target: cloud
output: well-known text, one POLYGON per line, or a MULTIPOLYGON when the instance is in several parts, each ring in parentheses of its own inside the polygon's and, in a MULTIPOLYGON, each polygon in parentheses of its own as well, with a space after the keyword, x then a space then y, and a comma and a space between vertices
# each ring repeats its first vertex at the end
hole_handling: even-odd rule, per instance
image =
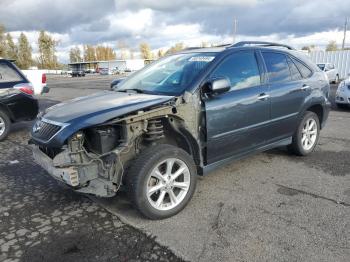
POLYGON ((54 1, 40 0, 1 0, 0 5, 0 22, 4 24, 8 30, 13 31, 19 30, 22 31, 39 30, 44 29, 53 32, 61 33, 69 31, 71 27, 81 24, 87 23, 92 24, 97 20, 107 15, 116 11, 114 0, 104 0, 99 2, 92 0, 58 0, 54 1))
POLYGON ((136 50, 140 42, 145 41, 149 43, 153 49, 165 48, 177 42, 182 42, 190 46, 198 45, 203 41, 214 43, 226 43, 232 40, 234 18, 238 20, 237 40, 255 39, 260 40, 270 40, 290 43, 299 47, 306 44, 314 44, 325 45, 331 40, 341 42, 342 36, 341 32, 344 20, 350 7, 350 1, 338 0, 321 0, 317 1, 291 0, 186 0, 169 1, 149 0, 105 0, 101 1, 87 0, 0 0, 0 23, 4 24, 7 30, 17 34, 21 31, 28 33, 35 51, 36 47, 35 31, 43 29, 49 32, 60 41, 58 49, 61 57, 65 62, 68 56, 67 50, 74 45, 91 44, 104 44, 116 47, 119 40, 136 50))

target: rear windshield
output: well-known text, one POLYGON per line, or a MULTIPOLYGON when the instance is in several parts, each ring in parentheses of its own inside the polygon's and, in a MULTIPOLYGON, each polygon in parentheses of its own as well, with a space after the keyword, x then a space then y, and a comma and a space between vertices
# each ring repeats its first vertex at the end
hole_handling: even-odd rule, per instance
POLYGON ((22 78, 14 68, 10 67, 7 63, 1 62, 0 63, 0 83, 13 82, 17 82, 22 80, 22 78))

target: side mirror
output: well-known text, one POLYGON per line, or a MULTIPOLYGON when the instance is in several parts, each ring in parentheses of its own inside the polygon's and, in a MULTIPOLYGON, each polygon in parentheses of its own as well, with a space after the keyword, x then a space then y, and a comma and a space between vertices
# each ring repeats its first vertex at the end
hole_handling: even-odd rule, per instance
POLYGON ((120 78, 115 80, 111 83, 111 88, 112 90, 116 90, 119 84, 124 80, 126 79, 124 78, 120 78))
POLYGON ((224 77, 219 77, 221 78, 215 78, 208 81, 207 82, 205 85, 207 89, 208 92, 214 94, 218 94, 226 92, 230 90, 231 86, 230 80, 228 78, 224 77))

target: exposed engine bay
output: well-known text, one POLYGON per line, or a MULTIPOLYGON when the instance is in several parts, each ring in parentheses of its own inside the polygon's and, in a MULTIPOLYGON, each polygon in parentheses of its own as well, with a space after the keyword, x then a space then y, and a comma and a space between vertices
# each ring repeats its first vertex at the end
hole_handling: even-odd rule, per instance
POLYGON ((99 125, 80 130, 70 137, 62 148, 55 149, 38 146, 40 152, 34 150, 34 157, 51 175, 71 186, 77 191, 84 193, 88 193, 104 197, 113 197, 123 183, 123 179, 134 158, 144 149, 156 143, 164 143, 173 144, 183 148, 192 155, 200 167, 203 163, 200 150, 201 134, 200 129, 201 117, 201 108, 196 108, 202 103, 190 101, 199 98, 191 94, 180 99, 171 103, 135 112, 119 118, 113 119, 99 125))

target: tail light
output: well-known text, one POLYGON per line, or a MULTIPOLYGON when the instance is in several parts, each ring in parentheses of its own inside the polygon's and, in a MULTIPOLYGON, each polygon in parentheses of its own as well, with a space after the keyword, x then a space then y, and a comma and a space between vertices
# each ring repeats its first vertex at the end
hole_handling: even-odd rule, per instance
POLYGON ((33 95, 34 94, 34 90, 32 85, 29 83, 26 83, 22 84, 18 84, 14 86, 14 89, 16 89, 23 93, 30 95, 33 95))
POLYGON ((46 84, 46 74, 43 73, 42 76, 42 84, 46 84))

